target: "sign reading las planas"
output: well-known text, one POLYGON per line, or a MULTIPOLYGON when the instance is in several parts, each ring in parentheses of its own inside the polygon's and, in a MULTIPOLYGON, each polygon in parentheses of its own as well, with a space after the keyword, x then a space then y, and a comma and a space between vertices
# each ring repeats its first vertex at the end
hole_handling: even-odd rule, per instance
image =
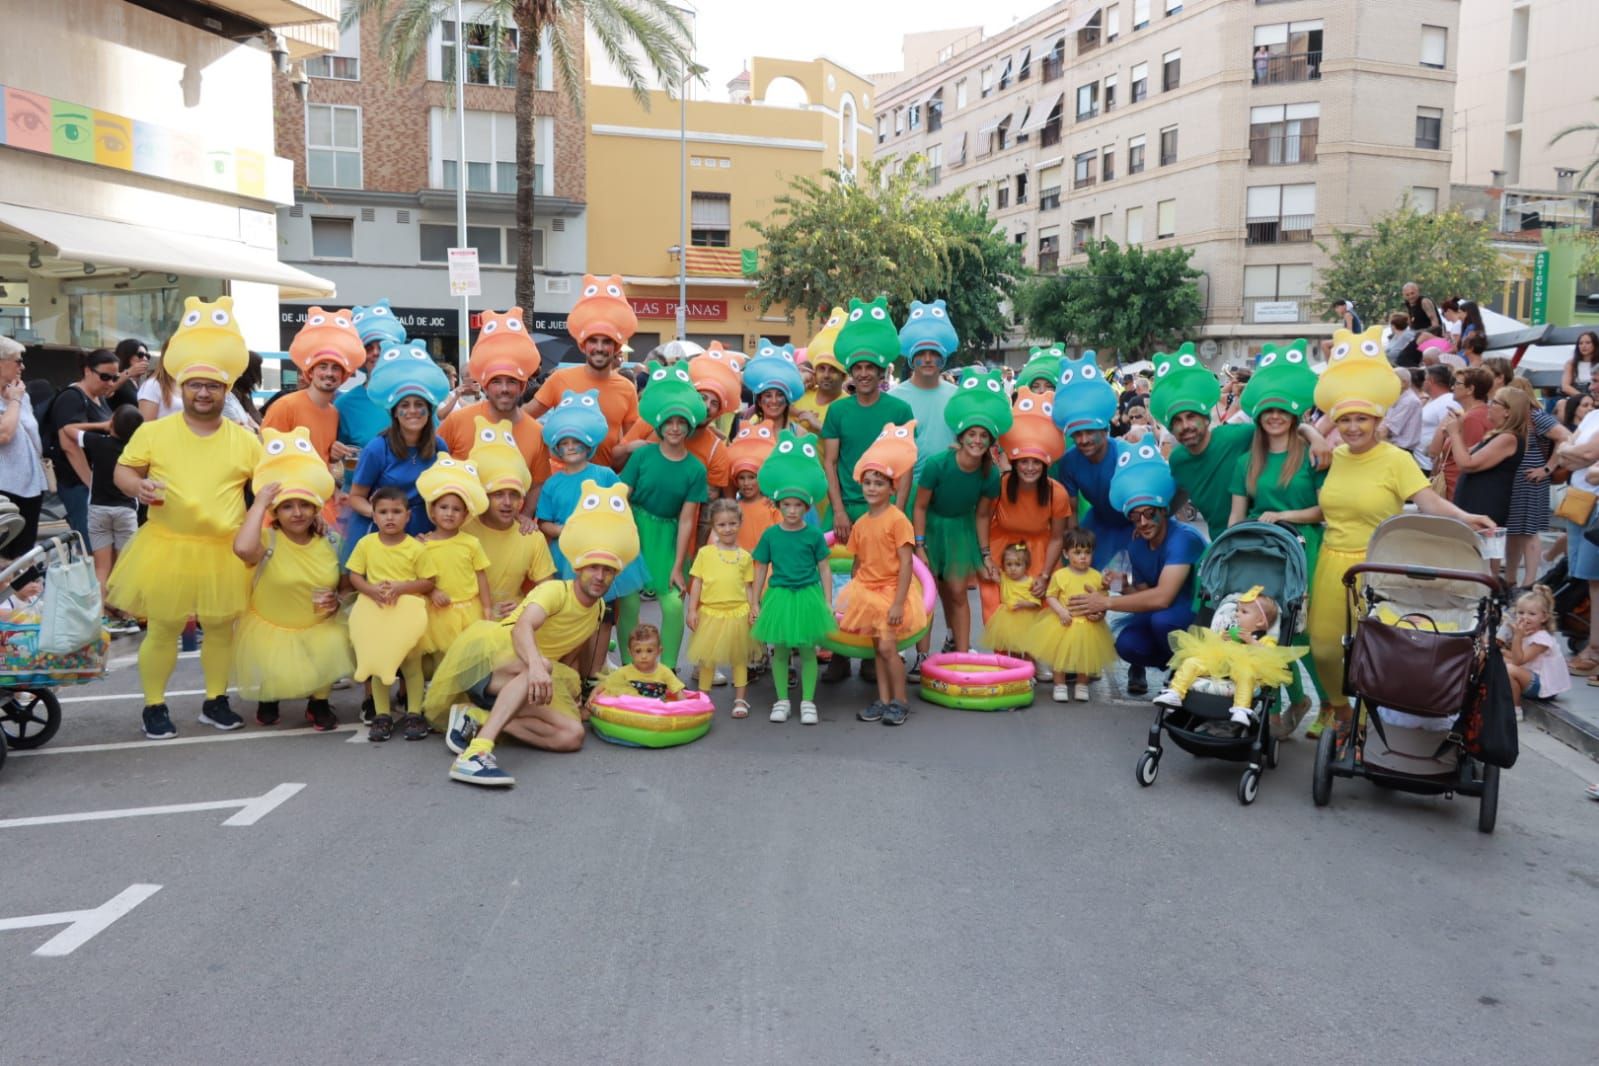
MULTIPOLYGON (((644 319, 675 319, 679 300, 672 298, 629 298, 628 302, 638 317, 644 319)), ((726 321, 728 314, 728 302, 724 300, 702 300, 690 299, 687 303, 686 318, 690 320, 711 321, 726 321)))

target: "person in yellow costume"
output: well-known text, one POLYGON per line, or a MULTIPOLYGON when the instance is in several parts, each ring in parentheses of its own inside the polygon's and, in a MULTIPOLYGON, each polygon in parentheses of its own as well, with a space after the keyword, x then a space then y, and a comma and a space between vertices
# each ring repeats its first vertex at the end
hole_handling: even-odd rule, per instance
POLYGON ((426 599, 435 589, 435 576, 421 542, 405 532, 409 511, 405 488, 395 485, 380 487, 369 496, 375 530, 360 539, 345 564, 349 582, 359 595, 349 617, 349 627, 356 660, 355 682, 373 681, 371 688, 375 714, 367 732, 369 742, 388 741, 394 732, 391 689, 399 675, 405 680, 407 711, 400 725, 406 740, 424 740, 430 729, 420 712, 424 683, 420 645, 429 623, 426 599))
POLYGON ((126 444, 114 476, 118 490, 148 506, 150 518, 129 543, 107 580, 106 602, 127 614, 147 620, 148 628, 139 653, 139 671, 144 694, 143 733, 152 740, 177 736, 165 700, 165 689, 176 662, 180 634, 189 617, 197 617, 205 632, 200 657, 204 681, 204 699, 198 721, 226 731, 241 728, 243 720, 231 709, 226 692, 232 664, 235 620, 244 612, 249 594, 249 572, 233 551, 233 541, 245 518, 244 487, 263 456, 259 440, 222 414, 231 383, 248 365, 249 352, 234 316, 231 296, 211 303, 188 297, 183 317, 162 355, 163 368, 179 386, 182 412, 143 424, 126 444))
POLYGON ((253 571, 249 604, 236 626, 233 683, 240 697, 257 701, 256 721, 265 727, 278 724, 280 701, 308 697, 306 719, 318 732, 334 729, 338 724, 328 699, 333 683, 353 672, 355 664, 346 626, 339 612, 337 555, 324 530, 319 513, 336 489, 327 465, 319 458, 307 427, 284 433, 268 428, 263 430, 265 456, 252 478, 255 501, 233 543, 234 553, 253 571))
POLYGON ((1399 398, 1400 386, 1383 352, 1378 326, 1361 334, 1336 330, 1327 368, 1317 383, 1313 402, 1333 419, 1343 442, 1335 451, 1318 497, 1327 527, 1310 591, 1307 632, 1317 675, 1329 689, 1319 715, 1306 734, 1313 737, 1332 724, 1346 737, 1351 717, 1350 703, 1341 690, 1347 615, 1343 578, 1349 567, 1365 561, 1367 545, 1378 526, 1412 502, 1424 513, 1455 518, 1481 531, 1494 528, 1492 518, 1467 513, 1434 492, 1410 453, 1379 439, 1378 428, 1389 407, 1399 398))
MULTIPOLYGON (((435 530, 421 537, 424 562, 422 570, 434 578, 435 585, 429 596, 429 622, 418 648, 427 656, 439 656, 446 652, 455 638, 472 624, 488 617, 493 607, 488 578, 489 560, 478 538, 462 530, 469 516, 481 515, 487 508, 487 498, 473 465, 442 456, 417 478, 417 489, 427 506, 435 530)), ((442 716, 433 724, 442 725, 442 716)))
POLYGON ((639 539, 630 514, 627 485, 604 487, 594 480, 584 481, 578 505, 564 525, 557 543, 576 574, 571 581, 549 581, 536 585, 512 614, 500 622, 480 622, 458 637, 434 674, 427 698, 428 709, 451 709, 445 743, 458 755, 449 772, 452 780, 486 786, 510 786, 515 778, 497 766, 493 747, 502 732, 534 747, 564 752, 580 750, 585 736, 579 706, 581 682, 571 664, 596 631, 604 611, 604 596, 618 572, 639 555, 639 539), (453 706, 464 693, 477 710, 453 706), (491 712, 480 722, 482 709, 491 712))
POLYGON ((510 422, 491 423, 479 416, 474 423, 474 443, 469 458, 487 495, 488 507, 483 513, 470 519, 463 528, 481 543, 490 563, 487 571, 492 607, 488 617, 497 621, 513 611, 529 587, 554 577, 556 568, 545 537, 529 520, 522 520, 522 510, 533 479, 516 445, 510 422))
POLYGON ((1218 607, 1210 627, 1195 626, 1169 635, 1174 654, 1170 662, 1173 674, 1165 689, 1152 702, 1173 709, 1180 708, 1192 685, 1202 677, 1231 680, 1234 688, 1231 721, 1241 726, 1252 723, 1254 694, 1258 686, 1282 686, 1290 680, 1293 662, 1304 655, 1308 649, 1280 647, 1274 632, 1280 613, 1277 603, 1257 585, 1218 607))

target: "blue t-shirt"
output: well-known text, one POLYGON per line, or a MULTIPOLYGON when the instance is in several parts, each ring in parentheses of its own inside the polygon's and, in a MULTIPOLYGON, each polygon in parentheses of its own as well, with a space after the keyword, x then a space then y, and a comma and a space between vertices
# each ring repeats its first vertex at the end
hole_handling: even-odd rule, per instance
MULTIPOLYGON (((431 460, 420 459, 416 448, 409 448, 405 460, 395 457, 386 435, 380 435, 364 445, 351 480, 352 484, 367 487, 370 492, 389 485, 405 488, 410 513, 405 532, 414 536, 433 531, 434 526, 428 516, 425 504, 416 488, 417 477, 431 465, 431 460)), ((374 530, 372 520, 350 510, 345 523, 343 546, 341 552, 341 565, 362 537, 374 530)), ((443 440, 435 438, 436 456, 448 455, 448 449, 443 440)))
MULTIPOLYGON (((535 509, 536 520, 564 524, 576 509, 581 498, 583 482, 592 480, 602 488, 610 488, 620 481, 619 475, 611 468, 590 464, 576 473, 561 470, 551 475, 541 489, 535 509)), ((641 554, 617 576, 604 599, 609 602, 644 588, 648 577, 641 554)), ((548 546, 559 576, 564 580, 574 579, 575 572, 561 551, 557 538, 550 538, 548 546)))
POLYGON ((1176 608, 1191 604, 1194 599, 1198 564, 1208 547, 1205 537, 1191 525, 1175 520, 1168 520, 1166 535, 1158 549, 1152 548, 1149 542, 1140 537, 1133 537, 1128 546, 1129 569, 1135 584, 1153 587, 1158 584, 1162 570, 1169 565, 1187 565, 1191 568, 1171 607, 1176 608))
POLYGON ((364 386, 357 386, 336 394, 334 406, 340 417, 336 440, 362 449, 391 425, 390 413, 372 401, 369 394, 364 386))
MULTIPOLYGON (((945 407, 959 390, 955 384, 940 378, 937 389, 924 389, 908 380, 890 389, 888 395, 904 401, 911 409, 917 424, 915 438, 917 454, 913 477, 919 479, 926 461, 931 457, 949 450, 955 442, 954 434, 944 416, 945 407)), ((914 504, 914 499, 907 504, 907 509, 914 504)))

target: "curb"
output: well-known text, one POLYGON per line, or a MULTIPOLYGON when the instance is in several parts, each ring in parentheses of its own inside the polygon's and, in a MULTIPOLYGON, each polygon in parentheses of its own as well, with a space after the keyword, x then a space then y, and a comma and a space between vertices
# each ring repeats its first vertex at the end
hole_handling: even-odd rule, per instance
POLYGON ((1524 724, 1532 724, 1541 728, 1551 736, 1594 759, 1599 759, 1599 724, 1578 715, 1556 702, 1527 699, 1523 703, 1524 724))

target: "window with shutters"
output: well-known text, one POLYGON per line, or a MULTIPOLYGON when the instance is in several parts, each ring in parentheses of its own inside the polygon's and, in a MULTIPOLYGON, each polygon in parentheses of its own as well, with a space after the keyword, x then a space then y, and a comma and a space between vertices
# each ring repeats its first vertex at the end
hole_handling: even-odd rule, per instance
POLYGON ((1421 44, 1420 65, 1432 69, 1447 69, 1447 27, 1423 25, 1421 29, 1421 44))
POLYGON ((1128 146, 1128 164, 1127 171, 1129 175, 1141 173, 1145 168, 1145 148, 1146 138, 1141 135, 1129 139, 1128 146))
POLYGON ((1096 172, 1097 152, 1091 150, 1074 156, 1073 163, 1073 189, 1080 189, 1092 186, 1096 183, 1097 177, 1096 172))
POLYGON ((1250 166, 1289 165, 1314 162, 1316 158, 1319 121, 1319 103, 1309 103, 1255 107, 1250 108, 1250 166))
POLYGON ((1102 98, 1104 112, 1108 114, 1117 108, 1117 75, 1109 75, 1104 80, 1102 98))
POLYGON ((1443 113, 1442 108, 1418 107, 1416 111, 1415 128, 1415 147, 1425 149, 1441 149, 1441 133, 1443 113))
POLYGON ((306 58, 304 68, 307 77, 340 80, 359 80, 360 44, 360 21, 355 22, 341 30, 339 48, 334 52, 306 58))
POLYGON ((1310 321, 1313 308, 1312 291, 1315 269, 1309 264, 1245 266, 1243 275, 1244 321, 1251 323, 1298 323, 1310 321))
POLYGON ((1095 117, 1098 113, 1099 86, 1096 82, 1078 87, 1076 94, 1076 120, 1081 121, 1095 117))
POLYGON ((1148 26, 1150 19, 1150 0, 1133 0, 1132 28, 1135 32, 1148 26))
POLYGON ((726 194, 693 192, 691 198, 690 241, 692 247, 730 248, 731 222, 730 196, 726 194))
POLYGON ((1115 178, 1115 149, 1113 145, 1108 145, 1103 148, 1101 155, 1101 181, 1108 182, 1115 178))
POLYGON ((1125 241, 1128 246, 1141 245, 1144 239, 1144 207, 1128 207, 1125 214, 1125 241))
POLYGON ((1157 239, 1168 238, 1175 236, 1176 228, 1176 199, 1160 201, 1157 205, 1157 239))
POLYGON ((1146 98, 1148 90, 1148 63, 1140 63, 1133 66, 1130 73, 1131 89, 1130 99, 1132 103, 1140 102, 1146 98))
POLYGON ((354 218, 345 217, 312 217, 311 223, 312 258, 353 259, 354 218))
POLYGON ((1177 158, 1178 130, 1175 125, 1161 130, 1159 136, 1159 147, 1160 165, 1164 167, 1174 164, 1177 158))
POLYGON ((1319 79, 1323 44, 1323 21, 1317 20, 1262 25, 1254 27, 1252 49, 1252 80, 1255 85, 1276 84, 1319 79))
POLYGON ((1316 187, 1313 183, 1296 185, 1253 186, 1246 189, 1246 243, 1253 245, 1309 242, 1312 238, 1316 206, 1316 187))
POLYGON ((1179 87, 1180 81, 1181 53, 1180 49, 1165 53, 1162 58, 1162 64, 1163 76, 1162 80, 1163 90, 1169 92, 1179 87))

